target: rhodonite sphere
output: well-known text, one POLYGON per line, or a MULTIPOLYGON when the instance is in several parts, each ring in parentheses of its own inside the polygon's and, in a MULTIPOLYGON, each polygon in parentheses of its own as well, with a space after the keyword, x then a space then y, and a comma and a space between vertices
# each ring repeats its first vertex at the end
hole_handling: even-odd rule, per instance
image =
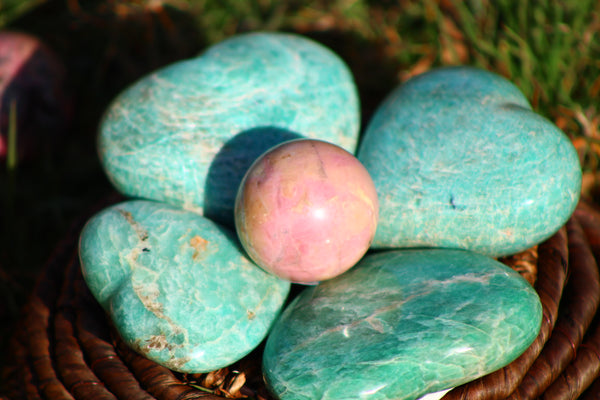
POLYGON ((260 267, 282 278, 299 283, 312 283, 332 278, 351 268, 367 251, 375 233, 378 217, 378 198, 372 179, 361 163, 350 153, 338 146, 324 141, 308 139, 300 139, 286 142, 272 148, 254 162, 243 179, 238 192, 235 205, 235 222, 238 235, 243 246, 249 255, 260 267))

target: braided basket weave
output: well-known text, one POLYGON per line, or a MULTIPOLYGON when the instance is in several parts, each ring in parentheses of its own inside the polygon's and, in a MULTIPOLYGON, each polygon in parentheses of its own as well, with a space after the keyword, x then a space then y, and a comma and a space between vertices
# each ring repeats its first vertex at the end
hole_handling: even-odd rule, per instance
MULTIPOLYGON (((206 374, 191 375, 175 373, 129 350, 118 337, 101 309, 88 290, 82 277, 77 255, 77 236, 82 224, 74 227, 73 235, 61 243, 45 268, 26 306, 11 343, 8 365, 3 372, 8 388, 8 399, 86 399, 171 400, 240 398, 271 399, 263 383, 260 367, 261 347, 233 366, 206 374)), ((565 227, 545 242, 523 253, 500 260, 520 273, 533 284, 543 304, 543 320, 541 330, 536 340, 518 359, 504 368, 449 392, 443 400, 534 399, 591 399, 600 398, 600 324, 596 313, 600 300, 600 281, 597 263, 600 259, 600 212, 589 203, 582 201, 565 227)))

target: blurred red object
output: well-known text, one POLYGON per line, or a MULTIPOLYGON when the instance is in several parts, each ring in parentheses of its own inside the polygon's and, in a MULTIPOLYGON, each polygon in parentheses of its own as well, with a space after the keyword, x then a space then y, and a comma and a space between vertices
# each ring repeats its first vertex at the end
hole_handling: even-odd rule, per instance
POLYGON ((9 149, 9 133, 11 103, 16 113, 16 149, 18 160, 30 159, 56 141, 57 137, 62 135, 66 128, 69 111, 65 90, 65 68, 58 56, 37 38, 25 33, 4 31, 0 33, 0 163, 5 164, 9 149))

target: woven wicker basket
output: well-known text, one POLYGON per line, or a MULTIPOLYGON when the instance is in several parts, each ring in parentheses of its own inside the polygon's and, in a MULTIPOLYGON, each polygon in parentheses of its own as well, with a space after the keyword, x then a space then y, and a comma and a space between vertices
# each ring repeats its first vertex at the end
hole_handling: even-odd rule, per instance
MULTIPOLYGON (((263 384, 260 368, 260 348, 236 364, 207 374, 189 375, 175 373, 130 351, 117 336, 103 312, 89 292, 82 278, 78 262, 76 236, 82 224, 77 224, 70 238, 61 243, 40 277, 16 330, 10 349, 9 363, 4 372, 10 399, 154 399, 175 400, 198 399, 212 400, 235 397, 271 398, 263 384)), ((523 253, 501 260, 520 273, 534 285, 543 303, 543 323, 538 337, 524 354, 505 368, 449 392, 443 399, 551 399, 600 398, 600 325, 595 317, 600 301, 600 280, 596 260, 600 260, 600 212, 588 203, 582 201, 566 226, 547 241, 523 253)))

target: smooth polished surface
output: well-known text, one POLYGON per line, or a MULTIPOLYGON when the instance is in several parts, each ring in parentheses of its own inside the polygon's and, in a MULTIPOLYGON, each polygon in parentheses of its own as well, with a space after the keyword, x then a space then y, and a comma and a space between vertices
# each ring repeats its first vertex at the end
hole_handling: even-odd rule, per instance
POLYGON ((211 371, 231 364, 246 355, 262 341, 286 298, 291 284, 266 273, 246 258, 233 233, 194 213, 178 209, 156 202, 137 200, 118 204, 104 210, 92 218, 83 229, 80 240, 80 256, 84 278, 91 291, 110 317, 125 342, 136 351, 150 359, 173 370, 191 373, 211 371))
POLYGON ((535 290, 515 272, 497 261, 478 254, 462 250, 429 249, 385 251, 368 255, 354 268, 338 277, 306 289, 289 305, 275 324, 267 341, 263 361, 263 372, 269 387, 280 400, 382 399, 411 400, 465 383, 502 367, 514 360, 532 343, 539 331, 542 314, 541 304, 535 290))
POLYGON ((286 142, 270 150, 254 163, 243 180, 236 200, 235 213, 236 230, 243 246, 254 261, 266 270, 288 280, 299 283, 310 283, 332 278, 351 268, 368 250, 376 230, 378 215, 377 193, 368 172, 354 156, 337 145, 308 138, 286 142))
POLYGON ((233 210, 237 188, 247 169, 257 157, 274 145, 293 138, 302 137, 316 138, 333 142, 354 153, 360 128, 359 101, 353 78, 345 63, 333 52, 316 42, 298 35, 279 33, 250 33, 232 37, 209 48, 200 57, 176 63, 153 73, 133 85, 116 98, 109 107, 102 122, 99 137, 99 154, 108 176, 117 189, 128 196, 154 199, 199 212, 216 221, 233 227, 233 210))
POLYGON ((380 208, 380 222, 373 244, 376 248, 427 247, 464 248, 492 256, 508 255, 521 251, 548 238, 566 222, 576 206, 580 194, 581 174, 578 156, 569 139, 552 123, 534 112, 519 89, 510 82, 496 74, 469 67, 450 67, 433 70, 414 78, 392 92, 379 108, 367 128, 357 156, 372 176, 379 194, 380 208))

